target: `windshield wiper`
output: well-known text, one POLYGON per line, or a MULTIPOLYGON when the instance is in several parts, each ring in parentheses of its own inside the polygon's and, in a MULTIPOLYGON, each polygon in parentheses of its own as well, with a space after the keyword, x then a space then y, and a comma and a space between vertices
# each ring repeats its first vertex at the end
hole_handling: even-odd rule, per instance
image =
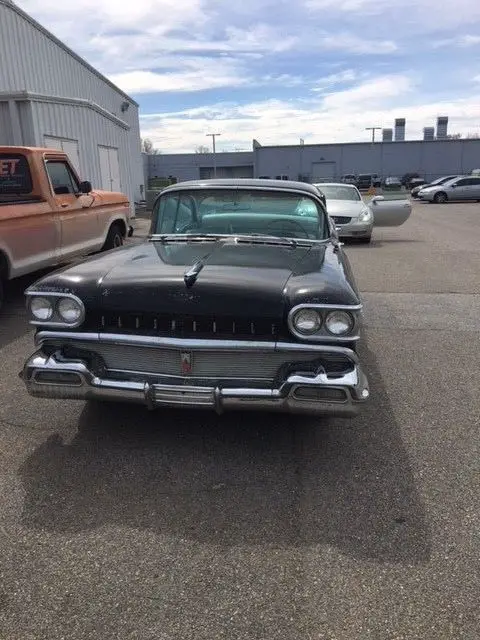
POLYGON ((234 237, 236 242, 245 243, 259 243, 277 245, 283 245, 295 248, 299 245, 305 246, 305 244, 309 245, 312 241, 308 239, 299 239, 287 238, 269 235, 257 234, 251 234, 249 235, 243 235, 234 237))
POLYGON ((198 241, 205 241, 205 240, 214 242, 220 239, 222 236, 210 234, 193 233, 195 234, 153 234, 149 240, 164 242, 163 243, 179 242, 198 241))

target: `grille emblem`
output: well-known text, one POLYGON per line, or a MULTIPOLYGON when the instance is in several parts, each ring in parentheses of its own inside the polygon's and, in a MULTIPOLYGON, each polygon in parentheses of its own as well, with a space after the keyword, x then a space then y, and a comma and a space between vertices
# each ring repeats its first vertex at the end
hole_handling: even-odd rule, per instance
POLYGON ((193 365, 193 358, 191 352, 181 352, 181 375, 189 375, 192 373, 193 365))

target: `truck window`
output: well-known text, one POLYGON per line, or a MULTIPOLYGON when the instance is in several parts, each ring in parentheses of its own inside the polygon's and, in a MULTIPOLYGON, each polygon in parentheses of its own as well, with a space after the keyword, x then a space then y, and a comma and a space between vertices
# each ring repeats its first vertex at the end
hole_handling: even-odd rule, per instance
POLYGON ((77 179, 73 174, 67 162, 63 161, 47 161, 46 167, 52 186, 53 190, 56 195, 71 194, 79 193, 79 185, 77 179))
POLYGON ((0 196, 27 195, 32 193, 32 179, 27 159, 23 154, 9 153, 7 154, 3 153, 0 156, 0 196))

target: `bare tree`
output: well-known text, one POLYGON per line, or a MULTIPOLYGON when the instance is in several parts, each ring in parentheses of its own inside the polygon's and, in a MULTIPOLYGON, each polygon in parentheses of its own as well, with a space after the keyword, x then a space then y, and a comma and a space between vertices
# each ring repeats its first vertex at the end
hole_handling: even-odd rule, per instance
POLYGON ((141 142, 141 146, 142 152, 143 152, 149 155, 157 155, 161 153, 159 149, 155 148, 152 141, 148 138, 144 138, 141 142))
POLYGON ((204 145, 200 145, 195 148, 195 153, 198 154, 203 154, 210 153, 210 149, 206 146, 204 145))

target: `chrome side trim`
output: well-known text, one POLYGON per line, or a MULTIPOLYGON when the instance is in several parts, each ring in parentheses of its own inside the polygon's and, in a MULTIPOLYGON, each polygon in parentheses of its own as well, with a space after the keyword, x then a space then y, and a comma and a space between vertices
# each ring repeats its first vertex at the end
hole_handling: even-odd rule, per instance
MULTIPOLYGON (((155 348, 161 347, 165 348, 178 349, 229 351, 299 351, 323 353, 333 353, 347 356, 356 363, 358 363, 358 357, 354 351, 346 347, 341 346, 304 343, 247 341, 231 340, 213 340, 172 338, 152 336, 142 336, 125 334, 89 333, 44 330, 37 333, 35 337, 35 345, 40 346, 46 342, 51 341, 75 342, 73 341, 108 343, 133 346, 141 346, 155 348)), ((342 342, 353 340, 355 338, 349 337, 342 342)))
POLYGON ((30 301, 32 297, 55 298, 67 298, 75 300, 79 305, 82 311, 81 315, 78 321, 74 323, 58 322, 45 321, 29 320, 29 324, 36 326, 60 327, 68 329, 77 328, 84 322, 86 313, 83 301, 76 295, 69 293, 64 293, 45 291, 46 292, 38 291, 25 291, 27 310, 31 317, 30 306, 30 301))
POLYGON ((296 337, 305 341, 316 342, 326 341, 335 343, 349 341, 357 341, 361 338, 358 333, 359 315, 363 308, 363 304, 353 305, 337 305, 308 303, 304 303, 295 306, 289 312, 287 321, 290 332, 296 337), (293 323, 293 317, 300 309, 313 309, 326 312, 321 314, 321 325, 317 333, 309 335, 304 335, 297 331, 293 323), (325 319, 328 312, 336 310, 348 311, 354 320, 354 324, 350 333, 342 336, 334 336, 328 333, 325 327, 325 319))

